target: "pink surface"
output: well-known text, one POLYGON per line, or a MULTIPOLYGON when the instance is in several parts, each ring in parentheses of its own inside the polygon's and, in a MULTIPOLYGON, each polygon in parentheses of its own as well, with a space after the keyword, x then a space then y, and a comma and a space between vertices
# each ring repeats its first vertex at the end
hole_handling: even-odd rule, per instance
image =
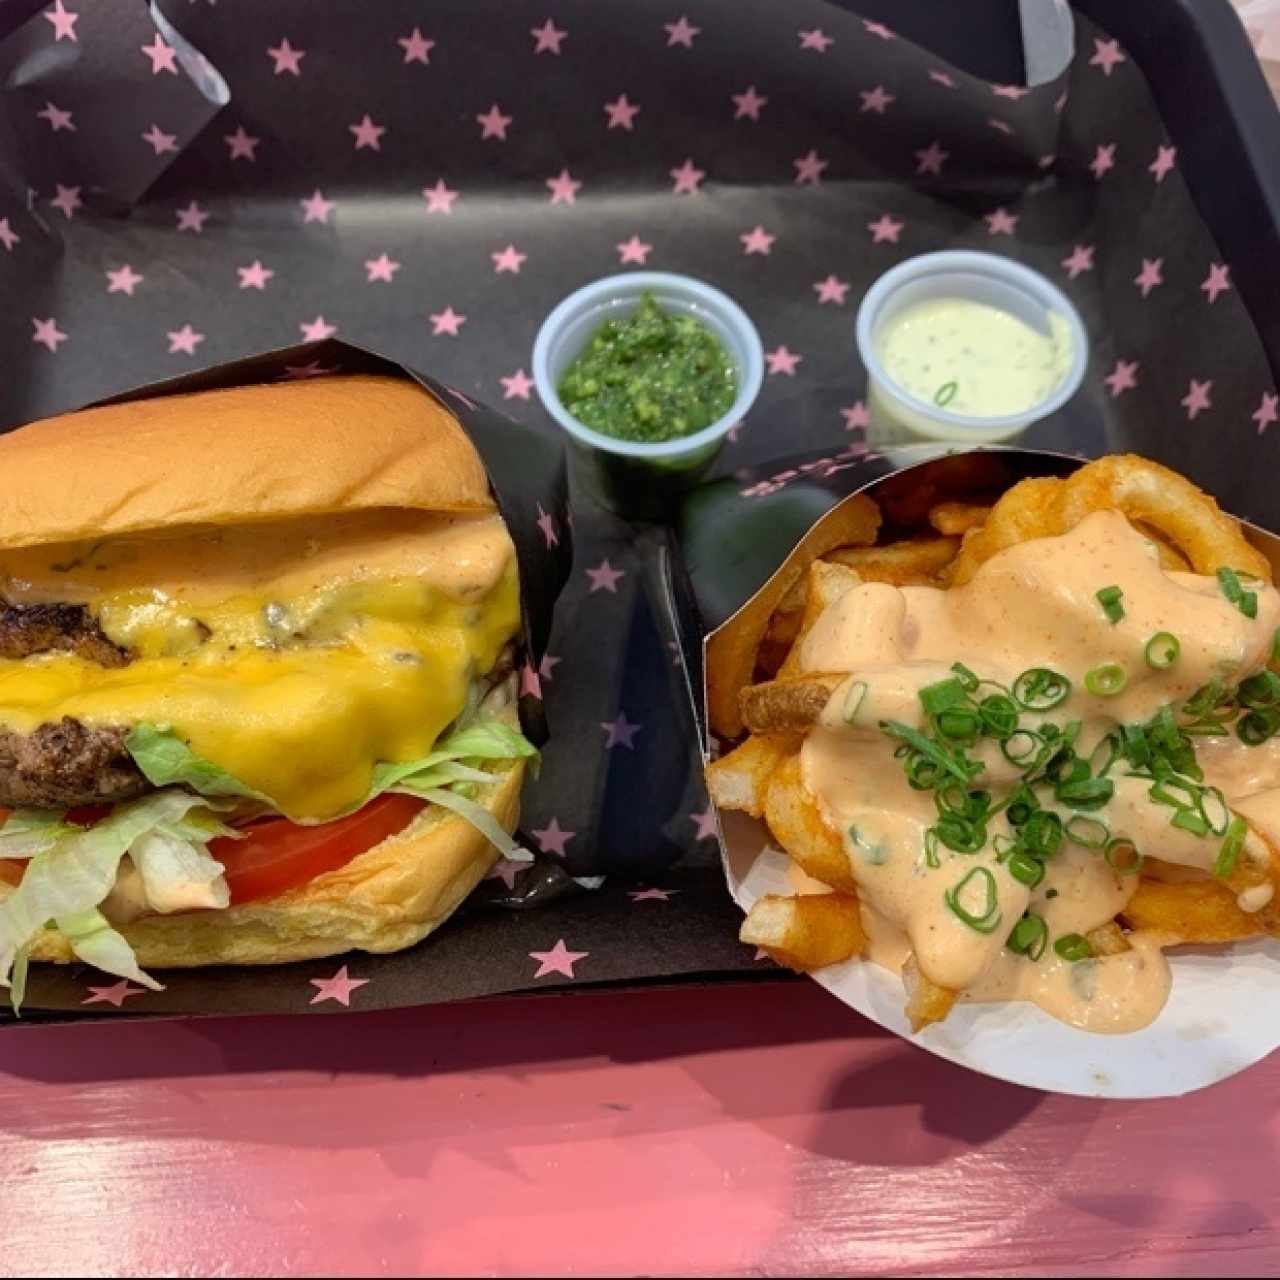
POLYGON ((1185 1101, 1111 1103, 1047 1096, 967 1074, 881 1032, 810 984, 554 996, 382 1014, 3 1030, 0 1039, 0 1268, 5 1274, 520 1273, 929 1273, 1274 1274, 1280 1267, 1280 1122, 1275 1111, 1280 1057, 1185 1101))

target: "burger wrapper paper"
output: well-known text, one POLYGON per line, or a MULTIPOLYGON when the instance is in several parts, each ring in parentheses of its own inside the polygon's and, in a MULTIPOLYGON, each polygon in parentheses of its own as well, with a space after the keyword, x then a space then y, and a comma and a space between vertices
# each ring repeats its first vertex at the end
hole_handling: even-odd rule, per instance
MULTIPOLYGON (((167 974, 165 993, 120 994, 83 968, 36 975, 27 1007, 73 1016, 368 1009, 508 991, 777 972, 736 941, 737 910, 723 891, 714 821, 702 784, 697 712, 700 624, 669 529, 635 526, 600 508, 571 468, 567 507, 524 469, 534 441, 557 434, 530 384, 531 344, 542 319, 569 290, 620 269, 662 269, 694 275, 734 295, 757 323, 768 357, 764 390, 711 474, 736 491, 785 469, 769 460, 812 449, 843 467, 865 451, 865 379, 850 338, 856 303, 879 274, 911 255, 946 247, 980 248, 1028 262, 1061 284, 1082 312, 1093 342, 1082 392, 1028 437, 1035 446, 1089 451, 1130 446, 1181 465, 1238 512, 1266 521, 1271 505, 1273 371, 1252 319, 1207 227, 1135 57, 1055 0, 1021 0, 1021 32, 1009 5, 967 10, 961 22, 924 0, 685 0, 669 14, 637 0, 439 0, 359 0, 61 5, 9 0, 0 13, 0 429, 166 379, 309 342, 287 362, 313 373, 376 357, 432 374, 435 390, 472 430, 504 502, 523 502, 515 530, 533 595, 553 583, 572 544, 572 565, 546 642, 536 633, 521 709, 549 728, 540 776, 525 788, 522 827, 535 864, 499 867, 462 912, 419 948, 395 957, 353 956, 271 972, 167 974)), ((719 548, 724 584, 733 578, 734 548, 719 548)))
MULTIPOLYGON (((856 959, 817 970, 811 977, 847 1005, 892 1032, 947 1060, 996 1078, 1046 1091, 1109 1098, 1144 1098, 1180 1095, 1218 1082, 1252 1065, 1280 1046, 1280 1018, 1274 997, 1280 986, 1280 942, 1258 940, 1218 947, 1188 947, 1171 950, 1172 990, 1168 1003, 1150 1027, 1121 1036, 1086 1033, 1060 1022, 1028 1002, 958 1003, 946 1019, 914 1035, 904 1014, 906 995, 901 977, 868 961, 856 959)), ((829 457, 803 456, 755 482, 715 494, 716 518, 698 523, 689 554, 693 587, 704 614, 722 624, 788 563, 795 544, 829 511, 859 492, 874 497, 890 476, 895 487, 928 483, 930 449, 908 448, 845 465, 829 457), (726 584, 725 576, 699 570, 701 547, 695 539, 709 526, 739 548, 738 575, 726 584)), ((792 895, 798 890, 790 861, 772 839, 764 823, 739 812, 719 812, 724 873, 731 894, 745 912, 764 894, 792 895)), ((1067 474, 1079 461, 1046 452, 996 450, 1010 481, 1029 475, 1067 474)), ((1280 538, 1251 526, 1248 534, 1280 573, 1280 538)), ((720 745, 708 734, 708 757, 720 745)))

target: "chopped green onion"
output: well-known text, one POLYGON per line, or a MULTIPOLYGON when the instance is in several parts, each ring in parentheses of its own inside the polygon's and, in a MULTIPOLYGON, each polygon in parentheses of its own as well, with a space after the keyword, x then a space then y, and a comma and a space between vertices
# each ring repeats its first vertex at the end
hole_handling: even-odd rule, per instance
POLYGON ((1089 958, 1092 954, 1092 949, 1086 938, 1077 933, 1060 936, 1054 943, 1054 949, 1057 955, 1068 962, 1075 963, 1089 958))
POLYGON ((1033 813, 1039 809, 1039 803, 1033 791, 1024 784, 1020 784, 1010 794, 1007 801, 1008 819, 1011 825, 1019 828, 1028 821, 1033 813))
POLYGON ((1064 828, 1066 837, 1074 843, 1087 848, 1103 848, 1107 843, 1110 833, 1106 824, 1097 819, 1076 814, 1069 819, 1064 828))
POLYGON ((926 830, 924 840, 924 849, 927 865, 935 869, 941 866, 937 851, 938 837, 936 830, 932 827, 926 830))
POLYGON ((1257 615, 1257 596, 1255 592, 1247 591, 1242 587, 1238 574, 1230 568, 1222 567, 1217 570, 1217 578, 1224 597, 1239 609, 1242 614, 1251 619, 1255 619, 1257 615))
POLYGON ((945 891, 944 900, 949 909, 964 923, 976 931, 984 934, 993 932, 999 924, 1001 916, 998 907, 998 892, 995 879, 991 871, 984 867, 973 867, 952 889, 945 891), (962 900, 962 896, 971 896, 966 891, 971 882, 976 881, 981 887, 982 899, 980 912, 971 912, 962 900))
POLYGON ((1116 625, 1125 615, 1125 611, 1121 602, 1123 594, 1122 589, 1116 585, 1111 585, 1096 591, 1096 596, 1109 622, 1116 625))
POLYGON ((1122 726, 1122 751, 1129 764, 1135 768, 1141 768, 1149 764, 1151 759, 1151 749, 1142 725, 1131 724, 1122 726))
POLYGON ((1033 961, 1039 961, 1047 946, 1048 930, 1045 920, 1035 913, 1028 912, 1019 921, 1011 932, 1006 942, 1007 947, 1016 953, 1026 955, 1033 961))
POLYGON ((1280 718, 1275 709, 1251 711, 1237 722, 1236 731, 1239 740, 1247 746, 1257 746, 1271 738, 1280 726, 1280 718))
POLYGON ((1041 738, 1031 730, 1019 729, 999 743, 1001 752, 1010 763, 1021 765, 1025 764, 1036 756, 1042 742, 1041 738))
POLYGON ((1142 858, 1132 840, 1123 836, 1117 836, 1108 841, 1104 849, 1104 857, 1113 870, 1122 875, 1136 874, 1142 865, 1142 858))
POLYGON ((1016 702, 1026 710, 1049 710, 1064 702, 1071 692, 1071 681, 1062 674, 1047 668, 1038 667, 1024 670, 1014 682, 1011 692, 1016 702))
POLYGON ((1202 814, 1195 810, 1188 808, 1179 810, 1170 821, 1171 826, 1187 831, 1196 836, 1204 836, 1209 834, 1210 829, 1208 821, 1202 814))
POLYGON ((966 692, 971 694, 976 691, 980 683, 979 677, 969 668, 962 663, 958 662, 952 664, 951 670, 960 681, 966 692))
POLYGON ((934 403, 939 406, 944 406, 949 403, 956 395, 958 388, 958 383, 952 380, 939 387, 934 396, 934 403))
POLYGON ((940 818, 933 828, 942 844, 955 852, 964 853, 975 853, 982 849, 986 842, 986 829, 984 825, 953 813, 949 813, 940 818))
POLYGON ((1247 834, 1247 825, 1242 817, 1235 815, 1227 828, 1227 833, 1216 859, 1214 867, 1214 875, 1221 879, 1228 879, 1234 871, 1247 834))
POLYGON ((1011 698, 1001 694, 992 694, 983 699, 979 705, 978 710, 984 732, 990 736, 1001 739, 1007 738, 1016 730, 1019 718, 1018 708, 1011 698))
POLYGON ((923 687, 919 691, 918 696, 927 714, 937 716, 951 707, 968 702, 968 692, 959 678, 952 677, 923 687))
POLYGON ((1021 848, 1020 841, 1002 832, 996 834, 992 840, 992 846, 997 858, 997 862, 1003 863, 1009 856, 1021 848))
POLYGON ((1223 794, 1218 787, 1209 786, 1204 788, 1200 795, 1200 809, 1208 821, 1211 833, 1220 836, 1224 835, 1229 825, 1231 814, 1223 794))
POLYGON ((1023 849, 1017 849, 1009 860, 1008 869, 1011 876, 1033 890, 1045 876, 1044 863, 1023 849))
POLYGON ((1100 808, 1110 801, 1114 794, 1114 783, 1108 778, 1090 778, 1061 784, 1055 788, 1055 797, 1061 802, 1074 809, 1091 811, 1100 808))
POLYGON ((973 743, 979 735, 981 724, 978 714, 970 708, 955 707, 945 710, 936 720, 937 734, 948 741, 966 745, 973 743))
POLYGON ((950 773, 966 785, 972 776, 982 768, 981 763, 961 761, 912 727, 897 721, 881 721, 879 727, 886 735, 899 739, 935 764, 940 769, 950 773))
POLYGON ((843 709, 843 717, 845 722, 850 725, 855 725, 858 713, 868 690, 867 682, 859 680, 852 684, 846 696, 843 709))
POLYGON ((1022 838, 1029 849, 1038 857, 1043 859, 1051 857, 1059 850, 1063 834, 1063 824, 1058 815, 1050 810, 1038 810, 1029 817, 1021 832, 1022 838))
POLYGON ((1166 631, 1161 631, 1152 636, 1145 646, 1144 655, 1148 665, 1154 669, 1161 670, 1168 668, 1176 661, 1180 654, 1180 642, 1174 634, 1166 631))
POLYGON ((1253 710, 1264 710, 1280 705, 1280 676, 1269 670, 1264 670, 1242 681, 1237 689, 1237 701, 1243 706, 1253 710))
POLYGON ((1271 652, 1271 662, 1280 663, 1280 626, 1273 633, 1271 652))
POLYGON ((1127 684, 1128 676, 1124 668, 1116 663, 1106 663, 1092 669, 1086 674, 1084 683, 1088 692, 1096 696, 1105 697, 1113 696, 1121 692, 1127 684))

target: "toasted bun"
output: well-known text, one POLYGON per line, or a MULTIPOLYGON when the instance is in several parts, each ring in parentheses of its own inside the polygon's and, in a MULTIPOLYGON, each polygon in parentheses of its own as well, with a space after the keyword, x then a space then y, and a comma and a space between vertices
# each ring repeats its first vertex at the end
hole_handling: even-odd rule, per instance
POLYGON ((372 508, 409 508, 433 511, 486 511, 494 508, 483 466, 459 423, 428 393, 408 380, 353 375, 269 384, 111 405, 39 421, 0 437, 0 549, 66 542, 180 526, 237 524, 372 508))
MULTIPOLYGON (((496 861, 497 852, 474 827, 440 807, 431 804, 410 826, 335 870, 282 895, 222 910, 150 917, 119 927, 145 969, 185 968, 215 965, 268 965, 305 960, 357 950, 384 954, 414 945, 446 920, 496 861)), ((523 762, 516 761, 477 799, 508 832, 518 821, 523 762)), ((65 938, 54 930, 44 930, 33 940, 32 960, 70 964, 75 959, 65 938)), ((0 899, 12 890, 0 884, 0 899)))

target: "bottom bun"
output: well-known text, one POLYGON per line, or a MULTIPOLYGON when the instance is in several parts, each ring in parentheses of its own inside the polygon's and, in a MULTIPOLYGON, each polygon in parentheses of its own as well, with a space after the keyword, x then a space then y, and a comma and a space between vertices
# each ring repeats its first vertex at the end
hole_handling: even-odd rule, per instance
MULTIPOLYGON (((145 969, 182 968, 215 965, 266 965, 313 959, 357 949, 377 953, 397 951, 417 943, 444 922, 496 862, 498 852, 474 826, 437 805, 430 805, 402 832, 386 839, 340 868, 278 896, 220 910, 147 917, 119 927, 145 969)), ((475 797, 509 833, 517 825, 524 763, 517 759, 500 773, 496 782, 475 797)), ((44 930, 33 940, 32 960, 67 964, 76 960, 65 938, 54 930, 44 930)))

